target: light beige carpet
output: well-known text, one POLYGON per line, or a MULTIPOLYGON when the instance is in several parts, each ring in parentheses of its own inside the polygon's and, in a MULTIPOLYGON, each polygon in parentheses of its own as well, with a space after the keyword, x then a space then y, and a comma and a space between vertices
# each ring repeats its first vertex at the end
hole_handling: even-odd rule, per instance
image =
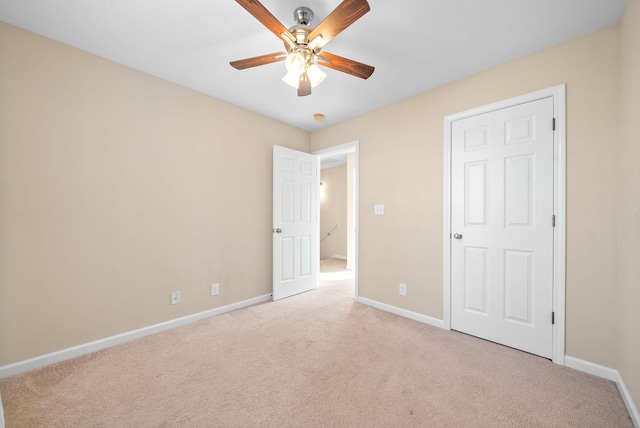
MULTIPOLYGON (((321 260, 320 265, 320 275, 319 277, 320 281, 346 281, 348 280, 355 281, 355 271, 346 269, 346 261, 344 260, 330 258, 328 259, 321 260)), ((355 288, 355 284, 352 285, 353 291, 355 288)))
POLYGON ((626 427, 633 426, 614 383, 552 364, 547 360, 455 332, 445 331, 353 302, 353 283, 349 281, 325 281, 320 289, 272 303, 267 303, 225 314, 62 363, 0 381, 7 427, 472 427, 626 427))

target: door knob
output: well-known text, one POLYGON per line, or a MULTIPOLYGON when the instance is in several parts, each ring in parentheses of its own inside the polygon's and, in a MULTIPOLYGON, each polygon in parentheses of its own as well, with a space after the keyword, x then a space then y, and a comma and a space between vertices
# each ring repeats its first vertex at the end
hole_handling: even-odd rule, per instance
POLYGON ((276 228, 278 229, 273 229, 273 232, 278 233, 282 233, 282 229, 280 228, 276 228))
POLYGON ((454 239, 458 239, 458 240, 462 239, 462 235, 458 233, 456 233, 453 235, 454 239))

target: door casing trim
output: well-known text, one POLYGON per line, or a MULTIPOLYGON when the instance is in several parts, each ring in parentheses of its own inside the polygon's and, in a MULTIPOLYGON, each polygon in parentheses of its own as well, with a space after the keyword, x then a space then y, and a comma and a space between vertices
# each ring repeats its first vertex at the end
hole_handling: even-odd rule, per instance
MULTIPOLYGON (((346 152, 355 152, 355 173, 356 179, 354 185, 354 202, 355 206, 354 223, 355 232, 354 253, 354 266, 355 282, 354 299, 359 300, 359 203, 360 181, 359 170, 360 172, 360 150, 359 139, 353 141, 319 150, 312 152, 316 156, 318 164, 318 176, 320 178, 321 168, 321 159, 325 157, 346 152)), ((320 203, 318 203, 318 219, 320 215, 320 203)), ((318 254, 320 254, 320 243, 318 239, 318 254)), ((320 236, 320 231, 319 226, 320 222, 318 222, 318 236, 320 236)), ((318 183, 320 180, 318 177, 318 183)))
POLYGON ((553 251, 553 309, 555 316, 555 322, 552 328, 552 338, 553 342, 552 361, 560 365, 565 365, 565 265, 566 241, 566 85, 562 84, 527 94, 446 116, 444 120, 444 183, 443 272, 443 313, 444 329, 451 330, 451 173, 451 149, 452 125, 454 121, 546 98, 552 97, 555 121, 554 144, 554 209, 555 221, 553 251))

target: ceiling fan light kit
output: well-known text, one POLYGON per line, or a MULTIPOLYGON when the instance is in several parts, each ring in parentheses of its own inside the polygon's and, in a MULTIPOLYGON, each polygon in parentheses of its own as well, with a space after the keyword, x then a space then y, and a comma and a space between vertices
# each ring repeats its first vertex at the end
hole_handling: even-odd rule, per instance
POLYGON ((321 83, 327 75, 317 66, 320 65, 364 79, 369 78, 374 71, 374 67, 322 51, 322 47, 334 37, 370 10, 367 0, 344 0, 315 29, 310 26, 314 16, 312 10, 306 7, 298 7, 294 12, 294 18, 297 24, 288 29, 282 24, 257 0, 235 0, 273 33, 284 41, 286 53, 280 52, 230 62, 231 66, 239 70, 272 63, 284 60, 287 73, 282 80, 298 90, 298 96, 311 95, 311 89, 321 83))
POLYGON ((299 84, 301 76, 306 73, 312 87, 316 86, 322 82, 327 75, 316 65, 313 52, 310 48, 303 46, 297 46, 296 48, 292 49, 286 57, 285 64, 288 73, 283 77, 283 81, 295 88, 299 90, 299 84))

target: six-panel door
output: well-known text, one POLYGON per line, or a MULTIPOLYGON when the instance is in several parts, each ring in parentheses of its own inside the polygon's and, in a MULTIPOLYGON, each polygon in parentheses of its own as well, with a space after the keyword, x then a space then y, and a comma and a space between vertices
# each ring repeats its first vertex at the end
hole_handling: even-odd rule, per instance
POLYGON ((274 145, 273 161, 273 301, 312 289, 317 286, 318 257, 318 203, 317 190, 318 184, 317 159, 312 155, 274 145))
POLYGON ((552 357, 553 231, 553 102, 551 97, 452 122, 452 232, 458 235, 451 242, 451 325, 454 329, 548 358, 552 357))

